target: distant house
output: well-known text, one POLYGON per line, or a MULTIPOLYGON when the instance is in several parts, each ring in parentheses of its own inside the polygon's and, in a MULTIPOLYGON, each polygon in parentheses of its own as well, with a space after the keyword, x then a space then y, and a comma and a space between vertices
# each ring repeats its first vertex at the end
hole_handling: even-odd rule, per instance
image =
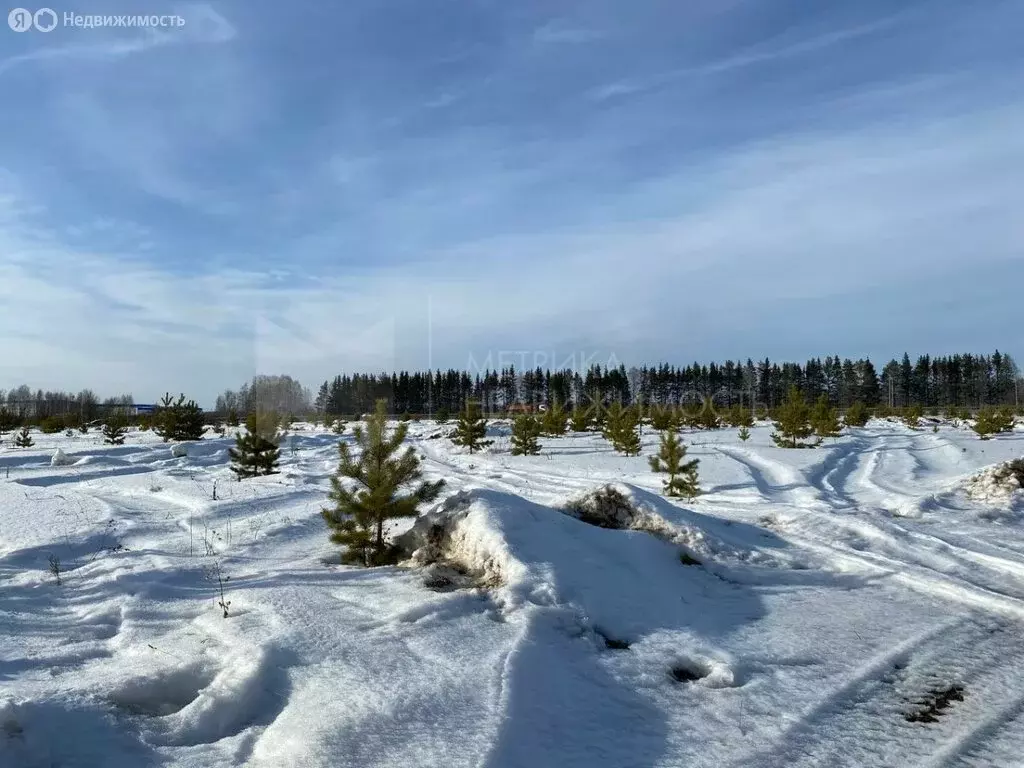
POLYGON ((523 414, 530 414, 535 413, 537 409, 533 405, 520 403, 515 403, 508 406, 506 410, 507 415, 511 416, 523 414))

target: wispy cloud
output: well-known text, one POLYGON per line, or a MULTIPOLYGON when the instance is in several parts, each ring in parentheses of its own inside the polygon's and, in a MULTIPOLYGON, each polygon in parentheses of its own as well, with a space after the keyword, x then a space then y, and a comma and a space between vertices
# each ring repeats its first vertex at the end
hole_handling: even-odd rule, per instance
POLYGON ((0 77, 18 67, 34 63, 71 61, 113 61, 167 45, 202 44, 224 43, 234 38, 236 34, 234 26, 223 16, 207 4, 190 4, 180 8, 186 23, 181 29, 165 29, 152 27, 130 32, 128 36, 106 33, 94 28, 93 34, 106 39, 64 45, 50 44, 0 60, 0 77))
MULTIPOLYGON (((906 348, 948 352, 951 345, 1014 347, 1012 281, 1021 279, 1019 199, 1024 158, 1024 117, 1012 75, 1024 72, 1016 41, 1000 38, 957 47, 958 6, 915 5, 921 24, 860 6, 801 8, 739 2, 724 6, 632 8, 601 0, 555 18, 541 0, 497 8, 454 4, 425 14, 421 5, 400 1, 383 14, 375 3, 361 0, 343 6, 301 5, 302 28, 283 35, 277 16, 250 6, 184 11, 193 39, 111 39, 89 44, 97 50, 43 54, 4 82, 20 91, 0 132, 0 337, 8 383, 134 391, 139 399, 174 388, 207 400, 256 372, 288 371, 312 384, 343 369, 468 365, 500 350, 605 350, 628 362, 753 355, 892 354, 906 348), (986 317, 949 309, 971 299, 984 302, 986 317), (912 46, 945 40, 941 62, 912 46), (995 282, 971 277, 986 270, 1002 277, 995 282), (895 301, 894 284, 915 297, 895 301)), ((1005 3, 992 12, 1016 19, 1005 3)))

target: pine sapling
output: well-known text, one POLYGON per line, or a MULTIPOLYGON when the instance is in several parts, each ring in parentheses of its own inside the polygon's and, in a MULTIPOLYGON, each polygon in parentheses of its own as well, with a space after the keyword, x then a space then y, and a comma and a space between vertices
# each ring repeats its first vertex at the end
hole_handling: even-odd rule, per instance
POLYGON ((918 429, 920 425, 920 420, 922 416, 922 411, 920 406, 915 405, 905 408, 900 418, 909 429, 918 429))
POLYGON ((605 416, 605 422, 602 433, 616 451, 627 456, 639 455, 641 446, 641 440, 639 432, 639 416, 636 409, 622 406, 622 404, 616 401, 607 410, 605 416))
POLYGON ((114 413, 108 418, 102 429, 105 444, 116 445, 123 445, 128 432, 128 426, 126 417, 118 413, 114 413))
POLYGON ((436 499, 444 484, 443 479, 432 483, 423 481, 420 460, 412 446, 397 454, 407 434, 407 425, 401 422, 389 437, 386 431, 387 418, 385 401, 379 400, 374 414, 366 418, 366 430, 361 426, 354 427, 354 440, 362 449, 358 459, 353 459, 347 442, 339 443, 339 466, 331 481, 332 489, 328 495, 334 506, 322 510, 322 514, 330 529, 332 542, 347 547, 342 559, 346 562, 367 566, 380 565, 394 560, 397 555, 385 538, 384 524, 387 520, 415 516, 419 505, 436 499), (415 484, 415 490, 402 494, 400 489, 415 484))
POLYGON ((246 421, 246 434, 239 433, 236 437, 236 444, 234 448, 229 449, 231 464, 230 468, 240 481, 244 478, 266 475, 276 474, 280 456, 280 446, 282 435, 278 430, 278 415, 271 413, 251 414, 246 421))
POLYGON ((583 432, 587 431, 590 421, 589 415, 586 409, 578 406, 574 407, 570 415, 570 429, 574 432, 583 432))
POLYGON ((555 399, 543 416, 541 422, 542 434, 554 437, 562 436, 566 431, 567 425, 567 414, 565 408, 555 399))
POLYGON ((978 411, 973 429, 982 439, 988 439, 990 435, 1013 431, 1015 419, 1011 409, 997 409, 987 405, 978 411))
POLYGON ((31 435, 29 427, 26 425, 14 436, 14 443, 16 447, 23 448, 29 448, 34 445, 34 441, 31 435))
POLYGON ((734 405, 726 412, 726 420, 729 425, 735 427, 752 427, 754 422, 753 414, 749 409, 745 409, 740 405, 734 405))
POLYGON ((540 451, 540 446, 538 438, 541 433, 541 423, 533 414, 521 414, 513 420, 511 439, 512 446, 511 455, 537 455, 540 451))
POLYGON ((787 448, 812 448, 820 444, 820 439, 815 442, 804 442, 815 432, 810 420, 810 408, 797 388, 793 386, 789 389, 785 402, 773 410, 775 417, 774 425, 776 431, 770 436, 777 446, 787 448))
POLYGON ((745 442, 750 439, 751 435, 749 428, 746 426, 741 426, 738 432, 738 437, 741 441, 745 442))
POLYGON ((844 415, 844 422, 846 427, 862 427, 866 425, 869 419, 869 414, 864 404, 860 401, 855 401, 847 409, 844 415))
POLYGON ((466 406, 460 413, 452 438, 453 443, 467 448, 470 454, 490 444, 494 441, 484 440, 486 433, 486 419, 482 416, 479 404, 474 402, 467 402, 466 406))
POLYGON ((836 410, 830 406, 827 396, 823 394, 817 400, 811 412, 810 420, 816 434, 819 438, 836 437, 841 433, 841 427, 836 410))
POLYGON ((666 496, 692 499, 700 493, 697 470, 699 459, 694 459, 684 462, 688 450, 675 432, 670 430, 661 432, 659 454, 650 457, 649 461, 652 471, 668 474, 668 479, 662 482, 666 496))
POLYGON ((674 430, 678 430, 680 423, 677 411, 672 406, 664 405, 654 405, 649 410, 649 418, 652 428, 658 431, 674 430))

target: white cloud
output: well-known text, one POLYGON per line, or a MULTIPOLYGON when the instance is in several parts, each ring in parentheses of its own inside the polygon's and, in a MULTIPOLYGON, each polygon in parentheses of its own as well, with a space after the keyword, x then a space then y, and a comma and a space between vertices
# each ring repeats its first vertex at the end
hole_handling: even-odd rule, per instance
MULTIPOLYGON (((5 351, 5 386, 91 387, 104 392, 132 391, 144 400, 171 388, 207 401, 257 372, 297 374, 311 385, 342 370, 457 365, 503 350, 551 350, 556 359, 582 347, 608 349, 627 364, 647 360, 732 356, 738 339, 750 338, 749 354, 774 354, 764 348, 786 333, 845 354, 844 341, 899 350, 899 321, 880 339, 877 312, 898 312, 898 307, 864 307, 864 318, 845 318, 842 333, 825 317, 810 317, 800 303, 833 295, 836 309, 882 285, 914 285, 969 263, 980 269, 1018 260, 1024 237, 1016 208, 1024 159, 1024 111, 1013 107, 942 119, 908 116, 900 123, 811 130, 742 147, 625 189, 602 201, 603 215, 552 229, 480 239, 446 248, 423 249, 414 263, 386 267, 361 261, 358 272, 326 264, 304 275, 306 242, 277 255, 290 274, 212 270, 183 274, 140 260, 135 250, 116 244, 160 235, 125 221, 100 225, 106 248, 82 245, 96 222, 64 222, 75 229, 65 241, 46 222, 49 215, 10 174, 0 173, 0 345, 5 351), (658 218, 642 219, 640 213, 658 208, 658 218)), ((427 202, 455 205, 461 191, 489 196, 495 206, 520 194, 522 180, 544 181, 545 168, 525 167, 504 171, 498 162, 475 178, 441 179, 427 202)), ((398 235, 419 215, 414 198, 377 200, 379 225, 398 235)), ((328 171, 332 183, 352 184, 364 170, 360 162, 338 161, 328 171)), ((965 286, 938 284, 939 298, 958 298, 965 286)), ((942 333, 942 318, 932 319, 936 333, 942 333)))

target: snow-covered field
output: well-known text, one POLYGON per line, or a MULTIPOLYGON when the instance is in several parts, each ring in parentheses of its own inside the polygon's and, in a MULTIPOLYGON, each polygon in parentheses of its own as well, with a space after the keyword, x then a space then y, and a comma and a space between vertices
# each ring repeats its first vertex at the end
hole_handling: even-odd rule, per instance
MULTIPOLYGON (((541 457, 511 457, 505 427, 492 426, 496 442, 485 454, 466 455, 428 423, 411 425, 410 440, 424 456, 427 479, 443 477, 466 564, 488 574, 487 588, 431 589, 418 568, 364 569, 341 567, 320 515, 339 437, 307 427, 283 450, 282 475, 237 483, 227 468, 228 439, 204 439, 179 459, 152 435, 133 431, 124 447, 102 446, 100 436, 37 436, 35 449, 0 451, 0 767, 5 768, 190 766, 616 768, 666 766, 1013 766, 1024 765, 1024 506, 1019 497, 968 496, 964 482, 981 468, 1024 454, 1024 431, 981 441, 971 432, 943 425, 937 433, 876 421, 814 451, 771 448, 768 426, 757 426, 744 444, 732 429, 683 435, 698 459, 704 495, 694 502, 665 501, 645 458, 618 457, 600 437, 584 434, 544 440, 541 457), (560 512, 568 498, 608 482, 624 484, 636 503, 662 522, 665 535, 593 527, 560 512), (58 446, 74 460, 69 466, 50 466, 58 446), (50 570, 50 557, 59 558, 60 586, 50 570), (224 619, 218 573, 230 606, 224 619)), ((645 455, 655 451, 656 436, 645 434, 645 455)))

